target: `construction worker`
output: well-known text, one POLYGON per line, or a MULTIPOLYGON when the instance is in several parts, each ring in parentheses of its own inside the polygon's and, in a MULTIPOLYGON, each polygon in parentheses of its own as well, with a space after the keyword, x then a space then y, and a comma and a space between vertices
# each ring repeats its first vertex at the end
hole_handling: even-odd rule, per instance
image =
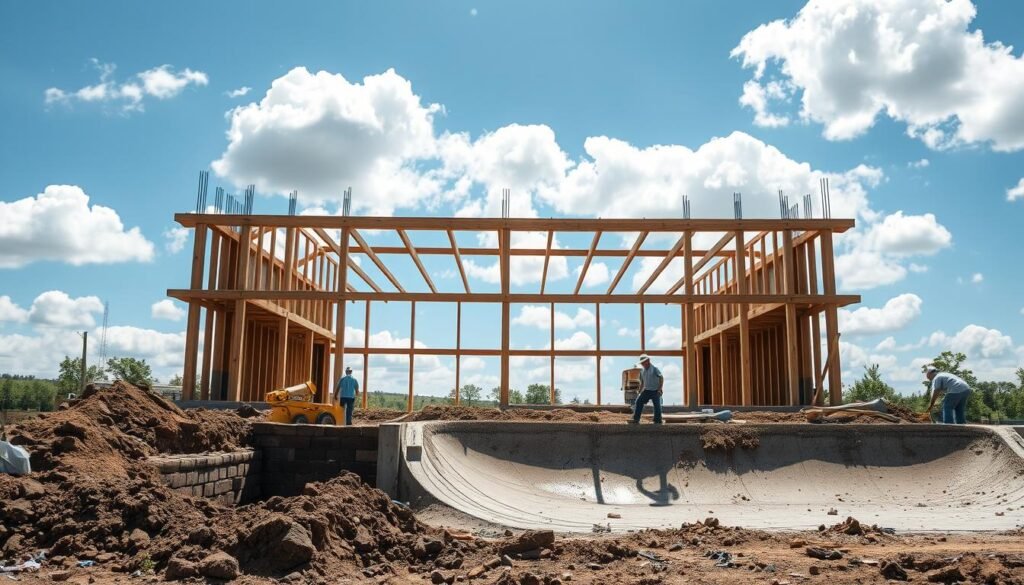
POLYGON ((662 374, 658 368, 652 365, 649 356, 642 354, 639 358, 639 365, 642 369, 640 376, 640 389, 633 408, 633 417, 628 423, 633 424, 638 424, 643 410, 648 401, 653 402, 654 414, 654 424, 662 424, 662 399, 664 379, 662 374))
POLYGON ((351 426, 355 400, 359 390, 359 384, 352 375, 352 367, 346 367, 344 376, 338 382, 336 388, 336 398, 345 409, 345 426, 351 426))
POLYGON ((931 384, 931 397, 926 413, 930 413, 940 393, 944 395, 941 409, 942 417, 941 422, 948 424, 965 424, 965 409, 972 390, 964 380, 953 374, 939 371, 934 365, 927 365, 924 373, 931 384))

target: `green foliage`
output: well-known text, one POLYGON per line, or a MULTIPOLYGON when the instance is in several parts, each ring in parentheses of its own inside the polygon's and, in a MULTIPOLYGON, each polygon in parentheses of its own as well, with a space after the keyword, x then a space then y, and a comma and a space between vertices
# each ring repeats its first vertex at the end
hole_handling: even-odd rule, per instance
POLYGON ((153 382, 153 376, 150 366, 143 360, 139 360, 135 358, 127 357, 120 358, 115 357, 109 359, 107 363, 107 367, 109 371, 113 376, 115 380, 121 380, 136 385, 151 385, 153 382))
MULTIPOLYGON (((514 389, 509 389, 509 404, 525 404, 525 399, 522 392, 514 389)), ((490 391, 489 395, 495 406, 500 402, 500 388, 495 387, 490 391)))
MULTIPOLYGON (((407 393, 394 393, 378 391, 372 391, 367 394, 367 407, 373 409, 380 409, 407 410, 407 393)), ((413 410, 420 410, 427 406, 447 406, 453 403, 454 396, 452 392, 447 396, 436 396, 414 395, 413 410)), ((495 404, 484 401, 473 404, 477 406, 491 406, 495 404)))
POLYGON ((35 379, 31 377, 8 376, 4 375, 0 384, 0 410, 21 410, 45 412, 54 410, 57 401, 58 387, 53 381, 35 379))
POLYGON ((881 398, 891 402, 899 402, 899 397, 894 389, 883 381, 879 372, 879 364, 873 364, 865 368, 865 372, 862 378, 858 380, 844 392, 843 398, 844 402, 865 402, 881 398))
MULTIPOLYGON (((527 389, 524 401, 528 404, 551 404, 550 386, 542 384, 530 384, 527 389)), ((555 397, 554 404, 562 404, 561 390, 555 387, 555 397)))
MULTIPOLYGON (((483 390, 478 386, 471 384, 463 385, 459 392, 459 404, 467 406, 479 406, 483 390)), ((448 397, 451 404, 455 404, 456 393, 454 387, 450 392, 448 397)))
MULTIPOLYGON (((57 385, 62 394, 74 393, 77 394, 82 390, 81 377, 81 367, 82 361, 80 357, 73 358, 66 356, 59 365, 59 373, 57 381, 57 385)), ((106 380, 106 375, 105 370, 101 366, 93 365, 87 367, 85 384, 100 380, 106 380)))

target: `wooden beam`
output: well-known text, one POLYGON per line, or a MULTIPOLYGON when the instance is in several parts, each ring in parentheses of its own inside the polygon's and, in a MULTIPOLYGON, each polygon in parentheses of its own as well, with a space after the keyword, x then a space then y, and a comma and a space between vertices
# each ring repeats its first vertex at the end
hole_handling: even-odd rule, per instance
POLYGON ((595 303, 596 321, 596 349, 598 353, 596 357, 596 401, 597 405, 601 405, 602 396, 601 373, 601 328, 600 303, 595 303))
POLYGON ((437 293, 436 288, 422 262, 405 230, 401 229, 396 230, 403 242, 411 257, 427 284, 432 293, 437 293))
MULTIPOLYGON (((368 405, 368 378, 369 354, 365 352, 363 362, 363 371, 362 376, 363 384, 361 397, 362 403, 362 408, 366 409, 368 405)), ((370 317, 371 301, 365 301, 364 326, 364 349, 369 350, 370 332, 370 317)), ((341 342, 344 343, 344 338, 341 342)))
POLYGON ((685 232, 684 235, 680 237, 674 246, 670 249, 668 254, 664 257, 645 283, 636 293, 643 295, 676 255, 683 245, 685 238, 685 232))
POLYGON ((457 310, 456 329, 456 337, 455 360, 456 369, 455 376, 455 405, 460 406, 460 391, 461 352, 461 303, 456 303, 457 310))
POLYGON ((554 371, 555 363, 555 307, 554 303, 551 303, 549 313, 550 326, 549 330, 550 336, 550 357, 549 370, 550 380, 549 385, 550 403, 554 405, 554 399, 555 377, 554 371))
POLYGON ((598 245, 602 232, 598 231, 594 233, 593 239, 583 265, 573 294, 578 294, 583 284, 595 251, 598 245))
MULTIPOLYGON (((459 247, 460 256, 497 256, 501 253, 497 247, 459 247)), ((551 257, 585 257, 589 253, 589 248, 552 248, 550 252, 551 257)), ((430 255, 453 256, 454 252, 451 246, 425 246, 416 248, 420 257, 430 255)), ((611 249, 596 249, 593 253, 593 258, 623 258, 629 255, 629 250, 625 249, 615 248, 611 249)), ((382 245, 373 247, 373 252, 380 256, 387 255, 408 255, 407 249, 403 246, 386 246, 382 245)), ((511 257, 541 257, 545 255, 545 248, 517 248, 510 250, 511 257)), ((668 253, 668 249, 652 249, 639 249, 634 256, 638 257, 662 257, 668 253)), ((720 250, 712 255, 720 257, 732 257, 735 253, 731 250, 720 250)), ((364 253, 360 246, 350 246, 350 254, 364 253)), ((707 250, 694 250, 694 256, 701 257, 707 250)))
POLYGON ((834 233, 841 233, 853 228, 855 224, 854 219, 792 219, 782 220, 760 219, 663 219, 641 218, 632 219, 576 218, 490 218, 323 216, 209 214, 177 213, 174 217, 175 221, 186 228, 201 224, 212 224, 232 226, 317 227, 328 229, 396 229, 442 231, 449 229, 460 231, 494 231, 505 229, 512 231, 545 231, 592 232, 600 230, 607 232, 637 232, 642 231, 661 232, 706 231, 716 232, 789 230, 794 231, 828 230, 834 233))
MULTIPOLYGON (((826 322, 826 336, 829 341, 829 349, 827 357, 829 370, 828 370, 830 405, 838 405, 842 403, 841 368, 839 358, 839 339, 840 333, 838 329, 837 304, 829 303, 825 310, 826 322)), ((821 233, 822 259, 822 273, 825 296, 835 295, 835 278, 832 233, 826 231, 821 233)))
MULTIPOLYGON (((198 354, 198 342, 199 324, 202 308, 199 303, 191 302, 188 307, 183 375, 182 398, 189 401, 194 397, 198 354)), ((200 224, 195 227, 191 279, 191 287, 195 289, 202 288, 203 284, 204 263, 206 256, 206 245, 207 229, 206 225, 200 224)))
MULTIPOLYGON (((681 306, 686 318, 682 324, 684 328, 685 378, 685 385, 689 409, 696 410, 699 405, 698 387, 696 375, 697 361, 697 349, 695 345, 695 312, 693 303, 686 303, 681 306)), ((692 297, 694 292, 692 256, 692 232, 684 232, 684 287, 685 294, 692 297)))
POLYGON ((416 314, 416 303, 414 300, 410 305, 410 344, 408 352, 409 369, 408 374, 409 378, 408 383, 408 391, 407 412, 412 412, 414 407, 414 375, 415 353, 415 336, 416 314))
MULTIPOLYGON (((350 251, 346 254, 347 260, 347 266, 351 268, 368 285, 376 292, 380 293, 382 290, 372 279, 353 259, 350 251)), ((334 241, 326 231, 321 228, 313 228, 317 235, 321 237, 335 253, 341 256, 340 247, 339 243, 334 241)), ((347 288, 352 291, 356 290, 348 284, 347 288)), ((343 269, 339 266, 338 271, 343 269)))
POLYGON ((350 232, 351 237, 357 242, 365 255, 371 259, 377 267, 400 293, 406 292, 399 282, 375 253, 371 247, 369 247, 357 230, 353 229, 350 232))
POLYGON ((464 287, 466 293, 470 293, 471 289, 467 277, 462 260, 460 252, 453 230, 447 230, 447 234, 449 238, 454 256, 464 287))
POLYGON ((499 406, 506 407, 509 403, 509 385, 510 313, 510 258, 509 254, 511 233, 508 229, 504 229, 499 232, 499 238, 502 243, 502 255, 500 259, 502 299, 501 301, 502 313, 500 371, 499 406))
MULTIPOLYGON (((735 233, 726 233, 713 247, 708 250, 705 254, 691 270, 692 274, 696 274, 731 240, 733 239, 735 233)), ((667 290, 667 294, 672 294, 684 286, 686 279, 685 275, 680 279, 667 290)))
MULTIPOLYGON (((785 326, 785 357, 787 380, 787 387, 788 405, 794 406, 799 404, 799 386, 798 381, 799 373, 798 366, 797 327, 796 306, 791 303, 786 303, 785 308, 786 321, 785 326)), ((784 289, 787 294, 795 291, 795 261, 793 251, 792 234, 788 231, 783 231, 783 255, 784 289)))
POLYGON ((544 255, 544 261, 542 273, 542 280, 540 289, 540 293, 543 294, 545 290, 549 264, 550 260, 554 231, 548 231, 547 242, 544 255))
MULTIPOLYGON (((335 328, 335 348, 333 374, 326 385, 331 389, 340 380, 344 372, 346 316, 347 292, 347 270, 341 268, 337 275, 337 286, 334 299, 336 307, 335 328)), ((343 228, 341 234, 339 245, 339 266, 347 266, 348 260, 349 228, 343 228)), ((324 359, 328 359, 325 354, 324 359)), ((329 390, 325 390, 329 394, 329 390)))
MULTIPOLYGON (((741 395, 741 405, 748 406, 753 405, 753 383, 751 367, 749 320, 748 315, 749 305, 741 302, 737 307, 739 315, 739 376, 741 395)), ((743 231, 737 231, 735 237, 736 255, 734 259, 734 273, 737 284, 738 294, 743 295, 748 294, 748 276, 745 264, 745 248, 744 235, 743 231)))
POLYGON ((619 270, 609 286, 606 294, 612 294, 615 288, 628 269, 634 257, 638 254, 640 247, 645 240, 649 232, 643 231, 639 233, 633 245, 628 252, 619 270))
MULTIPOLYGON (((774 303, 793 303, 809 307, 824 304, 844 306, 861 302, 861 295, 753 294, 672 294, 649 294, 645 295, 627 294, 552 294, 510 293, 506 295, 499 293, 381 293, 357 291, 345 293, 348 301, 360 301, 367 300, 389 302, 415 301, 420 302, 468 302, 497 303, 506 298, 512 303, 551 303, 583 304, 599 302, 603 304, 633 304, 641 302, 652 304, 675 304, 686 302, 713 305, 743 303, 755 304, 774 303)), ((187 302, 198 300, 213 301, 217 300, 260 299, 266 300, 285 299, 312 301, 336 299, 335 291, 298 290, 288 291, 258 291, 229 289, 212 291, 183 289, 167 289, 168 296, 187 302)))
MULTIPOLYGON (((412 350, 413 354, 419 356, 455 356, 457 353, 462 356, 501 357, 502 349, 486 348, 462 348, 457 350, 453 348, 418 347, 412 350)), ((555 351, 556 357, 567 357, 582 358, 599 356, 604 357, 624 357, 635 358, 640 353, 637 348, 631 349, 604 349, 599 352, 595 349, 577 350, 559 349, 555 351)), ((346 354, 363 355, 388 355, 407 356, 411 350, 407 347, 372 347, 366 348, 358 346, 354 347, 346 347, 346 354)), ((522 357, 545 358, 550 356, 552 350, 546 349, 510 349, 507 354, 514 357, 522 357)), ((645 352, 651 356, 679 358, 680 349, 649 349, 645 352)))

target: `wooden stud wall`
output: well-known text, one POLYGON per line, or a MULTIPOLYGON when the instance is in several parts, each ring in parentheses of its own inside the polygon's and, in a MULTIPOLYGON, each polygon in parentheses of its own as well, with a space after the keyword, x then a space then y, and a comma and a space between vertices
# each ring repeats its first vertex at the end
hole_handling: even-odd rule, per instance
POLYGON ((167 294, 188 303, 184 398, 256 401, 272 389, 308 380, 318 382, 318 400, 327 400, 348 359, 362 361, 362 388, 366 390, 370 355, 406 355, 409 360, 408 409, 413 406, 416 355, 454 356, 456 385, 461 382, 461 359, 466 356, 492 356, 500 358, 501 403, 508 404, 510 357, 548 357, 551 367, 549 385, 553 403, 557 357, 594 357, 597 404, 621 401, 617 391, 602 393, 600 375, 602 357, 648 355, 683 359, 682 402, 694 409, 702 405, 792 405, 841 400, 837 309, 860 300, 857 296, 836 294, 832 235, 853 227, 851 220, 623 220, 408 218, 207 215, 179 214, 175 220, 196 230, 190 289, 170 289, 167 294), (603 303, 636 303, 641 325, 640 347, 632 351, 602 348, 599 324, 594 350, 567 350, 554 348, 554 313, 559 303, 591 303, 599 320, 603 303), (541 303, 551 310, 551 347, 540 350, 514 350, 509 345, 511 303, 541 303), (373 301, 410 301, 410 346, 406 348, 369 347, 370 312, 373 301), (415 347, 416 302, 456 302, 456 348, 415 347), (493 301, 502 304, 501 326, 494 329, 500 350, 462 347, 462 304, 493 301), (682 334, 679 348, 646 348, 646 303, 679 305, 682 334), (491 256, 499 264, 500 292, 471 293, 462 256, 491 256), (537 294, 510 290, 512 257, 543 256, 545 269, 537 294), (583 265, 571 295, 547 291, 547 266, 552 256, 579 258, 583 265), (424 255, 449 255, 461 275, 460 292, 438 291, 420 259, 424 255), (623 261, 606 293, 581 294, 587 269, 595 257, 623 261), (409 293, 386 265, 385 257, 398 254, 411 258, 431 292, 409 293), (365 341, 359 348, 336 343, 337 332, 345 330, 347 306, 363 301, 365 341), (614 293, 636 256, 662 259, 638 291, 614 293), (459 248, 456 231, 492 232, 498 243, 495 248, 459 248), (557 231, 593 233, 587 249, 558 248, 552 245, 557 231), (418 230, 445 232, 451 247, 415 247, 409 233, 418 230), (359 232, 370 229, 395 230, 403 246, 370 246, 359 232), (514 247, 516 231, 547 232, 547 246, 536 249, 514 247), (683 262, 684 275, 664 292, 654 285, 673 260, 683 262), (655 231, 680 234, 671 249, 644 249, 641 244, 655 231), (353 261, 354 254, 367 257, 395 290, 386 290, 353 261), (601 237, 608 241, 626 231, 639 234, 630 249, 599 249, 601 237), (704 249, 692 249, 695 242, 717 241, 704 249))

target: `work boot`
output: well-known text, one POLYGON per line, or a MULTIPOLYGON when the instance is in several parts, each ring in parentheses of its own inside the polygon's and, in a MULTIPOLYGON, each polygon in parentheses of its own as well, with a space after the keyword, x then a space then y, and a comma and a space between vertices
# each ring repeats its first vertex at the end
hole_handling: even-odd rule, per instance
POLYGON ((627 424, 639 424, 639 421, 632 419, 628 419, 627 422, 627 424))

